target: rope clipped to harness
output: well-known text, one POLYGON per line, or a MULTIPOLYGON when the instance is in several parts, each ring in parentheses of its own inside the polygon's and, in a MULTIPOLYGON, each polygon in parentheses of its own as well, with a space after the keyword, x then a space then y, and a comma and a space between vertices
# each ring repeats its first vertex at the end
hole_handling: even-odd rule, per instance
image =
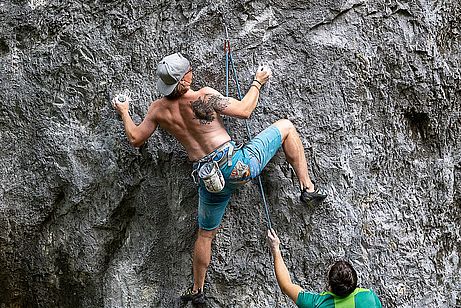
MULTIPOLYGON (((225 36, 226 34, 224 45, 224 49, 226 61, 226 96, 229 97, 229 64, 232 70, 233 75, 237 90, 237 94, 240 101, 243 99, 235 65, 234 62, 230 44, 227 27, 223 22, 223 26, 225 30, 225 36)), ((262 200, 264 205, 266 224, 268 229, 272 229, 272 225, 269 212, 268 205, 266 199, 264 190, 260 176, 257 176, 257 180, 259 188, 260 194, 262 200)), ((248 120, 244 119, 248 139, 251 139, 252 135, 249 125, 248 120)))

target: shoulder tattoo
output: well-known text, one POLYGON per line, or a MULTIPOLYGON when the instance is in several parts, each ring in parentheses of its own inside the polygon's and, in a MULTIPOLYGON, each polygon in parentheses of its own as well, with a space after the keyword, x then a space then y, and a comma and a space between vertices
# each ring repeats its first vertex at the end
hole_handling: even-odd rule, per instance
POLYGON ((210 94, 205 94, 203 98, 199 97, 196 101, 191 101, 191 106, 196 118, 200 121, 200 124, 210 124, 215 118, 215 112, 222 112, 229 104, 229 99, 220 95, 210 94))

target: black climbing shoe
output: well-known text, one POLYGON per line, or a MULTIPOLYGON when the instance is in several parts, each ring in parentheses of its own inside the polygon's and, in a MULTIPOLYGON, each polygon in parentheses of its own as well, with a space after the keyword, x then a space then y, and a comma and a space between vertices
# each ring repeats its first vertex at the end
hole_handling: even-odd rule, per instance
POLYGON ((181 301, 186 302, 192 301, 193 304, 204 304, 205 302, 205 297, 204 292, 200 289, 198 289, 198 291, 194 293, 192 287, 189 287, 180 297, 181 301))
POLYGON ((305 187, 301 193, 300 200, 305 203, 309 205, 317 205, 321 203, 327 196, 326 192, 324 190, 317 188, 312 192, 308 192, 306 188, 305 187))

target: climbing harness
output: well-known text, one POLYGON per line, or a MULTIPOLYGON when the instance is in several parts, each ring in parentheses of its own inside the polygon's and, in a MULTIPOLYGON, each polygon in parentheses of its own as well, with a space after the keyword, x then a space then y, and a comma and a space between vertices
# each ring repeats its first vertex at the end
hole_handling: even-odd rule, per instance
POLYGON ((232 165, 232 158, 234 151, 234 145, 232 141, 228 141, 216 149, 211 153, 207 155, 199 160, 195 162, 196 166, 191 175, 197 185, 198 181, 197 177, 202 179, 206 189, 210 192, 215 193, 221 191, 225 185, 225 181, 222 173, 220 167, 227 163, 228 167, 232 165))
MULTIPOLYGON (((238 79, 237 72, 234 62, 230 44, 227 27, 224 22, 223 25, 225 32, 225 36, 224 48, 226 63, 226 97, 230 96, 229 95, 229 64, 232 70, 235 83, 239 100, 243 99, 238 79)), ((265 213, 266 223, 268 229, 272 229, 272 225, 269 213, 268 205, 265 196, 264 190, 260 176, 257 176, 257 180, 262 201, 263 201, 265 213)), ((245 118, 245 125, 248 139, 251 140, 252 134, 247 120, 245 118)))

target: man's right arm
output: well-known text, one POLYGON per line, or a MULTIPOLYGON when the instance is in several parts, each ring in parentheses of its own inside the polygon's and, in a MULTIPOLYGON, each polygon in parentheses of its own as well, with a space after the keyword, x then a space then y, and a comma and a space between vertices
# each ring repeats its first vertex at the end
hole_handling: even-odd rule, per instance
POLYGON ((150 106, 147 114, 143 121, 138 125, 135 124, 131 117, 129 113, 129 102, 120 103, 114 99, 113 104, 114 107, 120 115, 124 124, 125 131, 129 141, 133 146, 138 147, 142 146, 153 133, 156 129, 158 125, 154 119, 153 112, 154 114, 154 103, 150 106))
POLYGON ((223 96, 217 91, 211 88, 204 88, 205 95, 201 99, 207 107, 214 109, 217 113, 239 118, 249 118, 257 105, 261 87, 268 81, 272 73, 270 68, 264 68, 257 71, 250 87, 245 96, 240 100, 223 96))

